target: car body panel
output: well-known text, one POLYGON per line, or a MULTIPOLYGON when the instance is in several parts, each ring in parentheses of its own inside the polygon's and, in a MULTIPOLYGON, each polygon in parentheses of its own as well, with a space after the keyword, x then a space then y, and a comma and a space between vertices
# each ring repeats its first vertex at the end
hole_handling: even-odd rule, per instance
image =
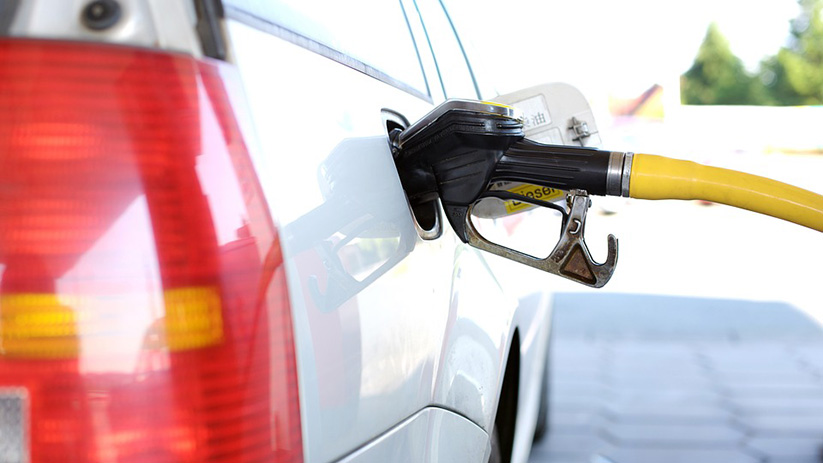
POLYGON ((517 409, 517 427, 515 431, 511 462, 527 462, 535 433, 535 429, 541 404, 541 383, 548 372, 548 359, 551 325, 551 314, 552 294, 546 291, 527 295, 520 299, 518 309, 515 313, 512 323, 520 328, 520 370, 519 397, 517 409))
POLYGON ((460 243, 449 229, 436 241, 418 239, 391 157, 380 112, 386 105, 412 119, 421 116, 431 107, 426 102, 354 70, 240 22, 229 21, 228 29, 261 150, 252 156, 281 232, 295 322, 306 461, 328 461, 341 457, 427 406, 436 404, 458 412, 489 432, 496 408, 496 396, 510 332, 509 323, 517 300, 507 297, 487 269, 479 252, 460 243), (371 283, 327 306, 319 294, 329 294, 329 288, 346 286, 347 276, 329 270, 330 259, 323 241, 357 222, 365 215, 380 222, 363 234, 392 228, 403 244, 411 234, 413 251, 400 250, 400 260, 371 283), (357 197, 341 200, 337 190, 324 195, 317 176, 331 169, 338 188, 343 178, 356 177, 357 197), (292 227, 303 229, 313 216, 317 220, 309 228, 317 230, 315 242, 306 242, 301 232, 293 236, 292 227), (305 87, 306 75, 323 76, 328 85, 305 87), (328 211, 344 209, 337 221, 330 221, 328 211), (263 50, 278 60, 259 59, 263 50))
POLYGON ((340 463, 365 463, 369 462, 380 463, 388 462, 397 463, 438 463, 468 461, 487 461, 490 448, 487 434, 475 424, 463 417, 445 409, 430 407, 417 413, 393 429, 344 458, 340 463))

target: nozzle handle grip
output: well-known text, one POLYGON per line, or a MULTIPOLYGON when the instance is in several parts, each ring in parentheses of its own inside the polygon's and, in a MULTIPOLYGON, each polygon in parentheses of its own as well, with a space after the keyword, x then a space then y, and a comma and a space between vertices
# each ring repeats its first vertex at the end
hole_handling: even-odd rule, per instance
POLYGON ((586 190, 589 194, 600 195, 607 195, 607 179, 611 152, 591 148, 543 144, 527 139, 522 139, 512 145, 498 161, 492 173, 490 181, 516 181, 568 191, 574 189, 586 190))

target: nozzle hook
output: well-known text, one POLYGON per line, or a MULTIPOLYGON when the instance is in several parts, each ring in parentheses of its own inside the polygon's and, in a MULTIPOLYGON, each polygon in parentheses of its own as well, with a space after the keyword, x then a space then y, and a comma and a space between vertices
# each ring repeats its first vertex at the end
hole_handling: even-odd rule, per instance
POLYGON ((564 277, 585 285, 598 288, 604 286, 612 276, 617 261, 618 241, 614 235, 608 235, 608 254, 605 262, 601 264, 594 261, 584 240, 585 223, 587 211, 591 204, 588 192, 581 190, 571 190, 567 196, 569 212, 565 215, 560 239, 548 257, 541 259, 491 242, 482 237, 474 226, 470 218, 472 208, 468 209, 465 220, 468 242, 472 246, 535 268, 564 277))

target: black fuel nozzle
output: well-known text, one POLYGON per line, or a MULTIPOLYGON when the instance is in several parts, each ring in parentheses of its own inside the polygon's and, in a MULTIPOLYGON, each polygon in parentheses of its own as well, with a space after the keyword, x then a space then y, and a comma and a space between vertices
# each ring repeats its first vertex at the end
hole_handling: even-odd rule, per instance
POLYGON ((463 242, 469 242, 462 221, 467 209, 486 191, 496 164, 511 146, 524 138, 522 119, 517 118, 513 108, 463 100, 449 100, 436 108, 422 119, 397 135, 393 141, 395 160, 404 189, 413 205, 427 202, 439 197, 447 214, 449 221, 463 242))
MULTIPOLYGON (((563 211, 564 221, 561 242, 547 259, 522 262, 591 286, 602 286, 611 275, 616 258, 616 238, 609 236, 609 256, 605 264, 594 264, 582 238, 586 210, 578 211, 584 205, 588 208, 588 195, 627 195, 628 183, 623 181, 624 165, 632 160, 629 153, 603 151, 591 148, 541 144, 525 138, 522 114, 515 108, 500 104, 467 100, 448 100, 402 132, 397 131, 392 134, 393 153, 402 184, 413 206, 440 198, 451 225, 461 240, 479 248, 520 261, 534 258, 487 241, 474 228, 470 219, 471 209, 478 200, 490 196, 513 200, 517 195, 489 190, 490 185, 499 181, 514 181, 552 188, 569 192, 569 211, 563 211), (567 250, 558 250, 567 234, 571 244, 567 250), (545 268, 545 262, 559 260, 559 268, 545 268), (563 265, 571 259, 574 268, 563 265), (584 196, 584 202, 573 199, 584 196)), ((542 206, 550 205, 527 197, 517 197, 521 201, 542 206)))

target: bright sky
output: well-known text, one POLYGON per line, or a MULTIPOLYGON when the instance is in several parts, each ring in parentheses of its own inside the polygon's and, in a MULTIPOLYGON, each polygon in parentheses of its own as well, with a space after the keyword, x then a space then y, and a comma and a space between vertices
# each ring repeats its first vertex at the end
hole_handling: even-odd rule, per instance
POLYGON ((576 85, 587 95, 607 93, 630 96, 641 92, 655 83, 665 84, 689 68, 710 22, 716 21, 734 51, 750 69, 754 69, 762 57, 776 52, 789 35, 789 20, 796 16, 799 9, 795 0, 772 0, 765 2, 746 0, 692 0, 688 2, 669 2, 657 0, 546 0, 451 0, 446 2, 462 34, 479 55, 485 56, 487 63, 481 74, 494 83, 501 94, 544 82, 563 81, 576 85))

